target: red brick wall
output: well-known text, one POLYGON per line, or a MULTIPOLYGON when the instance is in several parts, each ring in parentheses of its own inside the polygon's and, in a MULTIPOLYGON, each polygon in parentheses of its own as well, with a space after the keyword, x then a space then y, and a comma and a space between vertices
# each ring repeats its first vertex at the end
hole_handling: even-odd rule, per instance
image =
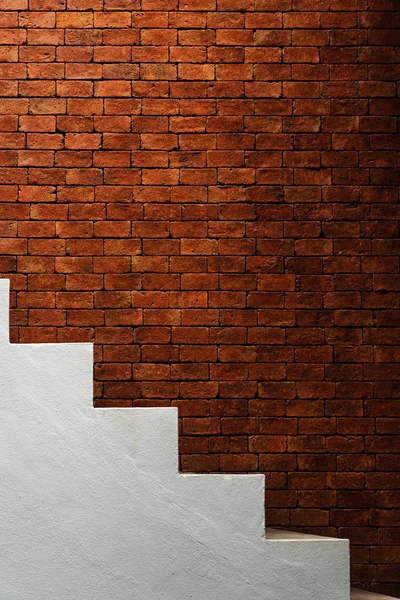
POLYGON ((178 405, 182 419, 181 454, 182 470, 266 473, 266 523, 352 539, 353 581, 371 589, 399 595, 400 464, 399 425, 399 321, 398 158, 397 117, 400 107, 395 85, 399 75, 397 0, 137 0, 0 0, 0 235, 0 272, 13 280, 12 340, 16 342, 95 341, 96 406, 178 405))

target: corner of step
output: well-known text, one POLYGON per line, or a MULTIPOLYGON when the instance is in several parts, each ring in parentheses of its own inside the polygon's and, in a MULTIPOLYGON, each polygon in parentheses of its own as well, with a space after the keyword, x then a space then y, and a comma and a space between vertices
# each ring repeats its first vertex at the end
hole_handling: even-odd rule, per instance
POLYGON ((351 594, 350 596, 351 600, 395 600, 397 598, 385 595, 354 588, 351 588, 351 594))
POLYGON ((313 542, 313 541, 317 542, 348 543, 348 540, 342 538, 338 538, 326 536, 322 536, 313 534, 303 533, 286 530, 277 529, 271 528, 266 528, 265 533, 267 541, 282 541, 313 542))

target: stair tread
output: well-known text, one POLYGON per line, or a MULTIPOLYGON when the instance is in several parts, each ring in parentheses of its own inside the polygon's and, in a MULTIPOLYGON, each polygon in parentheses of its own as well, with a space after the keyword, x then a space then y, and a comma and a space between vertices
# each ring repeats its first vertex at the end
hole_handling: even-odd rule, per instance
POLYGON ((296 532, 285 530, 270 528, 266 528, 266 537, 268 541, 320 541, 322 540, 336 542, 339 540, 342 541, 344 539, 325 536, 316 535, 312 534, 296 532))
POLYGON ((389 596, 363 590, 352 588, 351 591, 351 600, 396 600, 396 598, 389 596))

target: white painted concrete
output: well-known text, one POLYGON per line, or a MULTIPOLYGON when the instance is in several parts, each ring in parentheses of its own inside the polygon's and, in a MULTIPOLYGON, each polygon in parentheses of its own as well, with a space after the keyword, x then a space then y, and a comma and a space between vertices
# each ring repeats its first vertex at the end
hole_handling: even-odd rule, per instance
POLYGON ((344 540, 271 532, 265 538, 264 521, 264 479, 262 475, 179 475, 177 467, 177 411, 173 409, 93 409, 92 404, 92 346, 88 344, 12 345, 8 343, 8 281, 0 280, 0 512, 0 597, 7 600, 349 600, 348 543, 344 540))

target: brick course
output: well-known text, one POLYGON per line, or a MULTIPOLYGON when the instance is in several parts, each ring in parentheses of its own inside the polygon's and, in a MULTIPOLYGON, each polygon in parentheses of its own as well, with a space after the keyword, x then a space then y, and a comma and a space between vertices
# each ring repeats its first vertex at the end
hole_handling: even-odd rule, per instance
POLYGON ((400 141, 397 134, 399 65, 398 1, 387 0, 0 0, 0 272, 12 280, 12 342, 95 342, 95 406, 179 406, 181 418, 181 468, 190 472, 265 472, 267 525, 351 538, 354 584, 400 597, 399 577, 400 489, 399 469, 400 363, 398 198, 400 141))

